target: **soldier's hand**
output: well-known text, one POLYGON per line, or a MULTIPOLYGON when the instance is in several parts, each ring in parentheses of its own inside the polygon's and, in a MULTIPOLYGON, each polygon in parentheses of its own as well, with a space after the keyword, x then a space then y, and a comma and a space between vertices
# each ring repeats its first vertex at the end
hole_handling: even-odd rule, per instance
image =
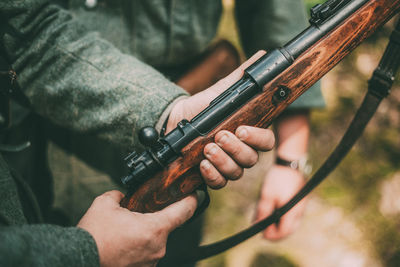
MULTIPOLYGON (((287 203, 300 189, 304 185, 305 181, 302 174, 298 171, 285 166, 275 165, 267 172, 262 189, 260 199, 257 206, 257 220, 263 219, 270 215, 276 209, 287 203)), ((286 214, 281 218, 278 224, 274 224, 266 228, 263 232, 263 237, 270 240, 278 240, 288 236, 296 230, 300 224, 302 215, 305 208, 305 200, 302 200, 286 214)))
MULTIPOLYGON (((258 160, 258 155, 257 151, 269 151, 274 145, 275 139, 272 131, 268 129, 257 128, 248 126, 239 126, 234 134, 228 131, 221 131, 216 134, 214 142, 205 146, 204 151, 205 159, 200 164, 200 170, 203 177, 208 185, 213 188, 222 188, 227 182, 227 180, 234 180, 240 178, 243 173, 243 168, 248 168, 253 166, 258 160)), ((242 77, 245 69, 263 55, 265 51, 259 51, 232 73, 212 86, 205 90, 188 98, 179 101, 173 108, 170 114, 167 128, 167 132, 176 127, 177 123, 183 119, 190 120, 201 111, 208 106, 211 101, 242 77)))
POLYGON ((159 259, 163 257, 165 253, 167 237, 170 232, 182 224, 192 216, 197 206, 197 201, 194 196, 190 196, 167 207, 159 212, 144 214, 132 212, 124 208, 120 207, 120 202, 123 197, 122 193, 114 190, 106 193, 96 198, 77 226, 86 230, 92 235, 97 245, 100 259, 101 266, 155 266, 159 259))

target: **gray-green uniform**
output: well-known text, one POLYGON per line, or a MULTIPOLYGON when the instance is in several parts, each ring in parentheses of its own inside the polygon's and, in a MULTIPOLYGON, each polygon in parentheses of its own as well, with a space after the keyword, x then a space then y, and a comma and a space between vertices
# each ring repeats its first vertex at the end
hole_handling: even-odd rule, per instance
POLYGON ((91 235, 84 230, 76 227, 63 227, 55 225, 45 224, 42 220, 38 205, 34 196, 30 189, 21 178, 18 178, 18 174, 10 170, 0 154, 0 266, 8 267, 9 266, 77 266, 98 266, 99 262, 96 245, 91 235))
MULTIPOLYGON (((174 77, 183 71, 186 64, 205 50, 215 35, 222 9, 220 0, 177 0, 127 1, 119 0, 99 1, 94 8, 88 8, 84 0, 57 1, 57 5, 47 0, 27 0, 23 1, 3 0, 0 4, 0 15, 18 31, 18 35, 5 34, 0 41, 6 55, 18 75, 18 82, 29 101, 34 115, 30 115, 21 108, 17 108, 13 133, 1 140, 12 141, 15 132, 19 133, 28 126, 34 128, 37 135, 47 133, 57 143, 59 138, 66 148, 85 159, 88 166, 98 167, 102 171, 107 172, 107 166, 111 166, 110 173, 116 174, 113 166, 118 166, 119 158, 110 157, 137 146, 136 133, 142 127, 164 121, 169 106, 180 96, 187 95, 184 91, 164 77, 159 71, 170 77, 174 77), (93 138, 99 138, 104 142, 92 141, 93 138), (64 128, 72 132, 66 134, 64 128)), ((0 257, 11 261, 20 259, 22 254, 26 266, 41 265, 55 266, 64 264, 74 266, 98 265, 95 245, 89 234, 80 229, 46 225, 27 226, 22 214, 22 209, 17 202, 4 202, 5 192, 15 192, 15 186, 2 162, 1 180, 9 181, 0 184, 1 196, 1 209, 3 227, 0 234, 5 237, 1 243, 0 257), (50 250, 43 244, 53 242, 71 245, 68 249, 50 250), (8 219, 7 214, 18 214, 18 220, 8 219), (16 253, 8 253, 9 248, 16 253)), ((249 55, 260 49, 269 50, 286 42, 306 26, 304 8, 301 1, 285 0, 254 1, 236 0, 236 13, 245 51, 249 55)), ((42 207, 48 209, 53 197, 45 193, 38 176, 27 180, 42 207)), ((308 91, 302 100, 297 101, 298 107, 322 106, 323 102, 319 89, 308 91)), ((86 187, 84 183, 70 186, 65 178, 61 183, 63 196, 73 197, 74 192, 86 187)), ((23 172, 24 163, 12 160, 19 155, 4 155, 11 165, 23 172)), ((81 206, 87 208, 92 198, 101 192, 90 190, 81 206)), ((62 200, 56 195, 56 203, 65 210, 70 212, 69 202, 62 200)), ((97 180, 89 176, 89 184, 94 185, 97 180)), ((83 179, 84 173, 77 172, 77 179, 83 179)), ((67 163, 65 174, 71 173, 67 163)), ((103 181, 104 188, 112 184, 103 181)), ((21 199, 23 207, 27 199, 21 199)), ((76 219, 76 213, 68 215, 76 219)), ((24 209, 25 218, 29 209, 24 209)))

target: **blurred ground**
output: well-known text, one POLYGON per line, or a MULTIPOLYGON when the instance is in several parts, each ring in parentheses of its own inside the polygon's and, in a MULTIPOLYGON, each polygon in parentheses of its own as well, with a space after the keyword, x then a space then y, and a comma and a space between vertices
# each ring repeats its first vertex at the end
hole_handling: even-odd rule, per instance
MULTIPOLYGON (((266 266, 300 266, 304 267, 325 266, 353 267, 372 266, 400 266, 400 197, 400 141, 399 137, 400 121, 400 93, 399 82, 396 82, 390 97, 383 102, 364 135, 338 168, 310 197, 303 224, 297 232, 288 239, 278 242, 266 242, 258 236, 221 255, 201 262, 199 266, 255 267, 266 266)), ((386 45, 387 39, 393 25, 393 20, 358 48, 322 80, 323 91, 327 104, 326 109, 312 112, 312 135, 310 149, 310 155, 314 168, 318 167, 340 139, 365 93, 367 82, 378 62, 386 45)), ((246 173, 244 178, 213 194, 211 204, 207 216, 204 243, 216 240, 244 228, 250 224, 257 198, 258 190, 271 155, 265 153, 261 163, 246 173)), ((221 24, 220 35, 240 47, 233 17, 233 1, 225 0, 224 4, 226 11, 221 24)), ((306 1, 309 7, 320 1, 306 1)))

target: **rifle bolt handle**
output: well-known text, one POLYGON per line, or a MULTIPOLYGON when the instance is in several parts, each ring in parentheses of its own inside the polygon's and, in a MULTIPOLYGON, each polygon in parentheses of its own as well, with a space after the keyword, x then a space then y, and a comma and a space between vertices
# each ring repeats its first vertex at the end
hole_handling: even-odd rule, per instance
POLYGON ((159 138, 159 135, 155 128, 150 126, 146 126, 148 127, 143 127, 139 132, 139 139, 140 143, 147 147, 150 147, 156 144, 159 138))

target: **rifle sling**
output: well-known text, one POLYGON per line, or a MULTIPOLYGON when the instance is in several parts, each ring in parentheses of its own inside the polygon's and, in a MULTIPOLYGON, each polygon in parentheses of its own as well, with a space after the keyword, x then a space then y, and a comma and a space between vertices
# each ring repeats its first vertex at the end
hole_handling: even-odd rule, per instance
POLYGON ((307 183, 294 197, 283 206, 275 210, 271 215, 248 228, 236 234, 217 242, 211 244, 200 246, 193 250, 186 253, 179 259, 172 259, 164 258, 165 261, 175 265, 194 262, 219 254, 233 247, 246 240, 265 229, 270 225, 279 221, 281 217, 285 214, 306 196, 330 174, 347 154, 361 135, 383 99, 389 94, 396 73, 400 64, 400 22, 399 20, 391 36, 382 58, 371 79, 369 80, 368 91, 360 107, 357 111, 350 125, 339 143, 335 149, 307 183))

